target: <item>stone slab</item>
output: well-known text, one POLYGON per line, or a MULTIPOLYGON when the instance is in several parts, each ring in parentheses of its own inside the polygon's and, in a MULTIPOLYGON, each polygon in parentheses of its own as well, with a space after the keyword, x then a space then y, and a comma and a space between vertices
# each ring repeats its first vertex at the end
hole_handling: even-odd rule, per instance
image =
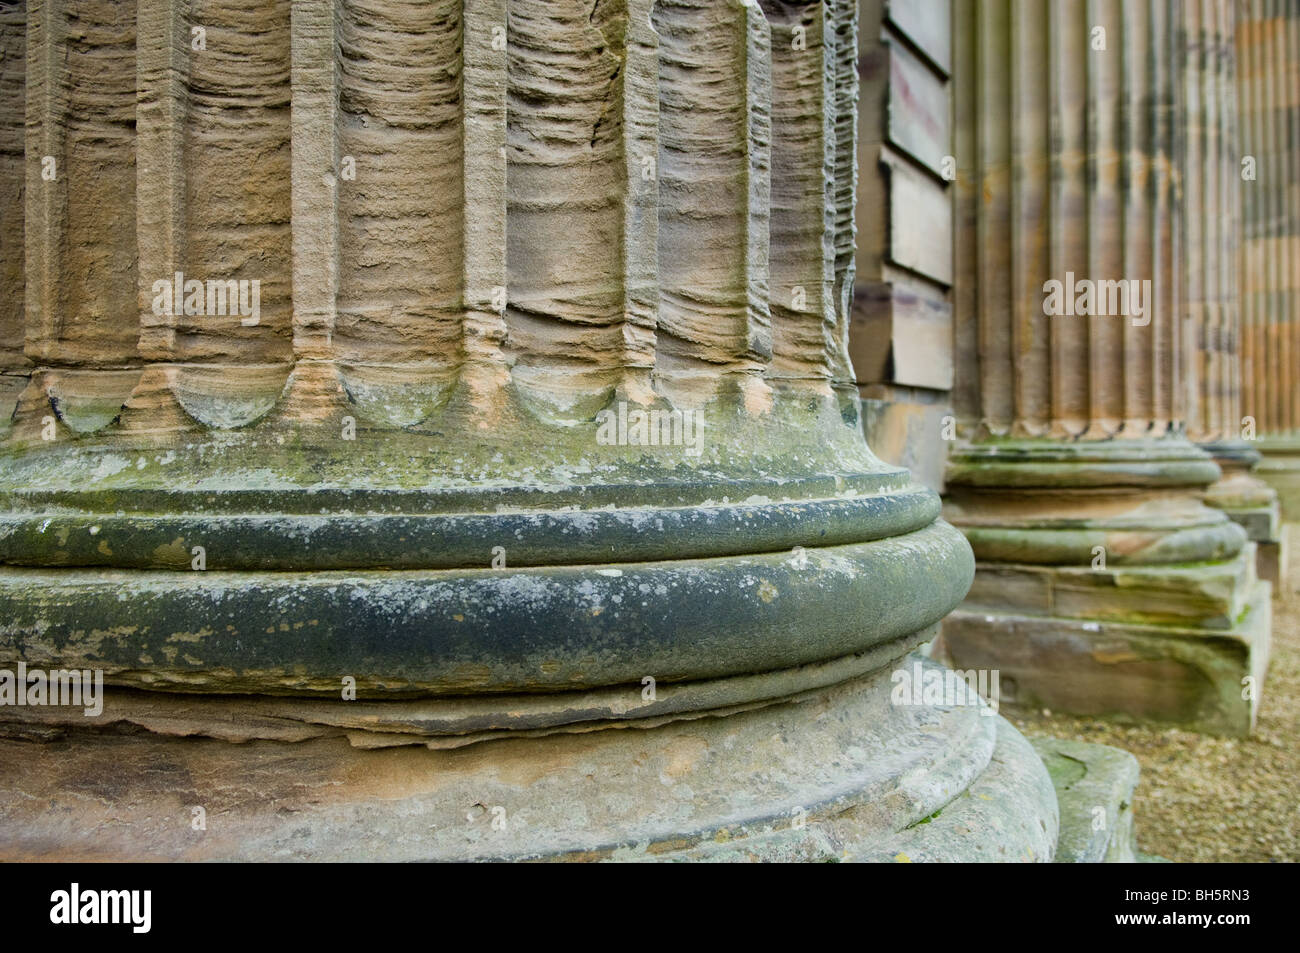
POLYGON ((1276 540, 1280 527, 1280 514, 1278 504, 1267 507, 1237 508, 1223 508, 1224 512, 1234 521, 1245 529, 1250 539, 1258 542, 1276 540))
POLYGON ((1001 703, 1128 721, 1175 724, 1212 734, 1246 737, 1254 728, 1260 690, 1268 664, 1271 633, 1270 584, 1260 581, 1254 584, 1245 614, 1230 631, 1105 620, 1070 619, 1045 615, 980 612, 964 606, 944 620, 942 634, 932 653, 957 669, 987 669, 1000 671, 1001 703), (1246 678, 1253 678, 1253 691, 1246 692, 1246 678))
POLYGON ((1132 805, 1140 771, 1136 758, 1130 753, 1114 747, 1052 737, 1035 737, 1029 741, 1046 766, 1055 788, 1061 819, 1061 827, 1055 858, 1056 863, 1124 863, 1138 861, 1132 805))
POLYGON ((1153 565, 1104 567, 977 563, 975 581, 962 607, 973 612, 983 612, 1046 615, 1074 619, 1180 625, 1228 631, 1239 621, 1256 581, 1254 544, 1248 543, 1236 557, 1218 562, 1169 566, 1153 565))

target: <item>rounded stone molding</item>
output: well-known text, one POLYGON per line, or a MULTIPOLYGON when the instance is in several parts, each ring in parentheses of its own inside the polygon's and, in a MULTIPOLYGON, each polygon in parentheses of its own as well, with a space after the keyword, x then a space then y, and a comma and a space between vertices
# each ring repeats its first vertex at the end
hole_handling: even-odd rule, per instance
POLYGON ((18 570, 0 572, 0 651, 8 658, 40 659, 47 667, 101 668, 110 683, 206 692, 337 693, 342 677, 352 677, 359 689, 387 694, 546 691, 638 683, 645 675, 668 682, 708 679, 825 661, 919 632, 953 609, 968 590, 975 566, 960 532, 937 522, 923 530, 866 543, 714 558, 507 569, 327 571, 280 573, 18 570))

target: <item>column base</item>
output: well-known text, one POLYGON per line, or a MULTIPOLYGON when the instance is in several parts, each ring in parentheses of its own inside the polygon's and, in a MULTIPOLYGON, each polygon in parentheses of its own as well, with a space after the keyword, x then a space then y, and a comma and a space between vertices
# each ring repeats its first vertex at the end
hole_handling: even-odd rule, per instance
POLYGON ((1207 499, 1206 504, 1222 510, 1233 521, 1246 530, 1249 539, 1258 542, 1274 542, 1278 540, 1281 522, 1279 506, 1275 503, 1271 506, 1257 507, 1240 507, 1229 504, 1223 505, 1212 499, 1207 499))
POLYGON ((1215 501, 1207 499, 1207 504, 1222 509, 1229 518, 1247 532, 1248 538, 1255 543, 1255 571, 1257 576, 1271 584, 1275 595, 1281 595, 1286 568, 1285 540, 1280 519, 1280 509, 1276 501, 1269 507, 1247 508, 1220 507, 1215 501))
MULTIPOLYGON (((381 749, 366 747, 368 730, 334 730, 293 741, 245 723, 246 744, 192 735, 212 699, 188 700, 189 723, 123 719, 124 704, 105 705, 106 714, 79 724, 51 709, 7 709, 0 727, 0 852, 5 860, 564 860, 827 861, 1052 860, 1058 827, 1057 803, 1047 771, 1018 731, 983 705, 894 705, 888 665, 862 677, 753 706, 694 713, 687 718, 594 721, 560 730, 523 732, 448 749, 426 747, 420 735, 381 749)), ((208 724, 234 720, 227 711, 208 724)), ((914 655, 896 665, 919 664, 914 655)))
POLYGON ((1236 576, 1218 569, 1146 567, 1138 571, 1112 570, 1088 587, 1078 586, 1086 571, 1031 567, 979 568, 971 599, 945 620, 934 654, 958 669, 999 669, 1002 703, 1127 721, 1172 723, 1211 734, 1246 737, 1254 728, 1260 693, 1269 658, 1271 631, 1270 584, 1253 577, 1253 552, 1237 557, 1236 576), (988 577, 1035 579, 1046 602, 1033 605, 1014 597, 1027 591, 1024 586, 1001 586, 1000 592, 1011 597, 995 608, 986 596, 1000 590, 988 577), (1147 615, 1133 611, 1148 606, 1147 615))
POLYGON ((1204 445, 1204 449, 1214 454, 1224 473, 1224 477, 1209 488, 1204 495, 1205 504, 1221 511, 1245 530, 1248 538, 1256 543, 1256 573, 1273 585, 1275 594, 1280 590, 1285 565, 1280 507, 1275 490, 1251 471, 1259 463, 1260 455, 1250 444, 1240 441, 1235 443, 1204 445))
POLYGON ((1300 522, 1300 440, 1260 440, 1259 447, 1263 457, 1253 473, 1276 491, 1281 511, 1281 517, 1284 522, 1300 522))
MULTIPOLYGON (((1073 713, 1178 724, 1217 734, 1244 735, 1251 731, 1268 654, 1270 586, 1256 574, 1256 543, 1221 509, 1205 505, 1207 492, 1222 503, 1267 504, 1272 495, 1254 484, 1229 486, 1208 452, 1174 435, 1146 441, 1000 441, 974 445, 954 455, 945 515, 965 533, 976 555, 976 578, 964 603, 946 619, 935 655, 959 669, 998 669, 1003 700, 1073 713)), ((1253 458, 1250 447, 1218 448, 1238 471, 1253 458)))

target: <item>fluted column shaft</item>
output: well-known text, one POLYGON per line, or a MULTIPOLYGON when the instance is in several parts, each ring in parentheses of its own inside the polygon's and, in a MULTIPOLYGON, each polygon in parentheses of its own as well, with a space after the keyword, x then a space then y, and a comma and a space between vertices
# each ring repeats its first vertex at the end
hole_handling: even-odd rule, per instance
POLYGON ((1186 224, 1185 310, 1198 348, 1188 367, 1189 389, 1188 434, 1196 443, 1241 443, 1241 374, 1239 354, 1240 327, 1237 268, 1240 222, 1238 165, 1240 153, 1236 104, 1236 69, 1234 7, 1232 0, 1187 0, 1184 5, 1184 36, 1185 147, 1183 169, 1186 224))
POLYGON ((1175 69, 1178 4, 1162 0, 1134 15, 1116 3, 990 2, 958 5, 955 44, 958 185, 957 297, 962 338, 969 343, 959 368, 957 408, 968 435, 1092 440, 1165 436, 1184 416, 1177 371, 1185 357, 1178 331, 1180 263, 1175 69))

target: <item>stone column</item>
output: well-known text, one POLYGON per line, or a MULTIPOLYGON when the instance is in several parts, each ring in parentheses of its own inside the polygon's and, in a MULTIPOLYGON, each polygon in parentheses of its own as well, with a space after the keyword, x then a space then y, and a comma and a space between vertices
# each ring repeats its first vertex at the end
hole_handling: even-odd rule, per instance
POLYGON ((1256 472, 1278 492, 1283 518, 1289 522, 1300 520, 1300 327, 1300 122, 1300 3, 1295 0, 1238 0, 1236 7, 1237 94, 1241 120, 1241 187, 1242 230, 1240 300, 1243 329, 1243 411, 1256 423, 1262 459, 1256 472))
MULTIPOLYGON (((937 666, 911 653, 967 591, 974 565, 963 535, 941 521, 937 495, 874 457, 863 438, 845 340, 854 241, 857 6, 853 1, 610 0, 301 0, 231 6, 211 0, 139 0, 139 5, 33 0, 27 12, 26 355, 3 366, 28 381, 0 453, 0 670, 102 672, 105 692, 92 706, 0 705, 0 841, 11 855, 48 857, 448 859, 1050 859, 1058 811, 1046 769, 1015 730, 980 703, 952 705, 937 666), (61 158, 59 176, 41 180, 43 154, 61 158)), ((7 50, 24 24, 0 17, 7 50)))
POLYGON ((963 607, 947 619, 939 652, 959 668, 1000 668, 1004 699, 1058 710, 1178 722, 1211 731, 1245 734, 1253 725, 1258 686, 1244 698, 1242 678, 1263 678, 1269 635, 1268 585, 1256 583, 1253 550, 1241 528, 1201 499, 1222 474, 1212 458, 1184 435, 1187 347, 1181 335, 1183 257, 1180 190, 1181 2, 1158 0, 1135 14, 1122 4, 985 1, 956 5, 954 60, 958 195, 955 295, 958 365, 954 398, 961 438, 950 456, 947 515, 967 534, 977 557, 976 581, 963 607))
POLYGON ((1197 345, 1186 365, 1188 384, 1188 437, 1212 454, 1225 475, 1206 492, 1206 503, 1227 513, 1257 545, 1257 571, 1277 589, 1282 558, 1277 494, 1250 472, 1261 456, 1254 448, 1255 426, 1242 417, 1238 258, 1240 223, 1239 182, 1240 151, 1236 94, 1235 10, 1233 0, 1189 0, 1184 5, 1184 46, 1185 144, 1182 167, 1186 245, 1184 296, 1188 334, 1197 345))

